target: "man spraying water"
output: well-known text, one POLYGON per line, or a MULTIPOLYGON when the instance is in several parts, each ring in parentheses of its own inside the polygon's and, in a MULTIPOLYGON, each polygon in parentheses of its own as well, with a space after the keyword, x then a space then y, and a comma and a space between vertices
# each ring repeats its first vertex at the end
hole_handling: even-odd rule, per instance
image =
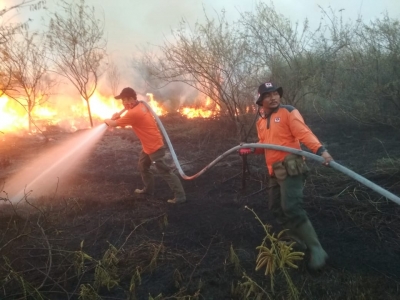
POLYGON ((128 113, 121 117, 119 113, 115 113, 111 119, 103 120, 107 125, 113 127, 122 126, 131 126, 133 131, 139 139, 142 145, 142 150, 139 157, 138 165, 144 185, 143 189, 136 189, 134 193, 152 197, 154 193, 154 177, 150 169, 152 163, 154 164, 158 172, 167 183, 174 193, 174 198, 167 201, 168 203, 177 204, 186 202, 186 196, 181 182, 178 176, 173 173, 171 168, 166 164, 164 159, 165 155, 165 148, 162 136, 150 111, 144 104, 137 100, 136 92, 132 88, 128 87, 123 89, 119 95, 114 98, 122 100, 124 106, 128 113))

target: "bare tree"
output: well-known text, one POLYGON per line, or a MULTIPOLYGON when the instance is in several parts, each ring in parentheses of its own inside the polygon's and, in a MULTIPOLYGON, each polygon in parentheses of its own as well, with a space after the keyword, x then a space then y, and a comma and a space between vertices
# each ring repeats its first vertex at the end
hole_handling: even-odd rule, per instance
MULTIPOLYGON (((324 26, 320 25, 316 30, 310 30, 307 18, 301 26, 298 22, 293 23, 288 19, 277 12, 272 4, 270 5, 262 2, 258 3, 254 13, 242 14, 241 21, 249 34, 248 41, 251 45, 254 51, 253 55, 258 57, 258 63, 266 66, 269 70, 269 78, 265 79, 274 80, 285 87, 285 100, 290 104, 294 105, 304 100, 307 95, 317 93, 319 87, 318 82, 321 71, 321 66, 333 55, 342 48, 348 45, 350 39, 349 35, 350 29, 345 27, 336 28, 337 22, 324 26), (333 30, 329 36, 329 29, 333 30)), ((326 13, 325 16, 330 17, 326 13)))
POLYGON ((46 0, 23 0, 18 3, 13 5, 9 7, 0 8, 0 44, 4 43, 13 35, 22 28, 27 28, 28 22, 29 21, 12 24, 4 20, 4 16, 11 11, 14 11, 21 8, 28 7, 32 10, 38 10, 43 8, 45 4, 46 0))
POLYGON ((9 70, 9 82, 11 87, 4 90, 5 94, 15 100, 25 108, 28 114, 29 122, 29 131, 32 131, 32 112, 35 107, 42 104, 48 100, 51 90, 56 83, 49 75, 46 54, 46 45, 37 33, 30 33, 26 30, 20 34, 9 37, 7 43, 2 45, 2 50, 0 55, 2 62, 3 69, 9 70))
POLYGON ((104 33, 104 21, 97 19, 94 8, 86 5, 84 0, 80 0, 79 3, 69 3, 63 0, 59 4, 59 12, 54 12, 51 17, 48 36, 49 45, 53 54, 52 58, 57 68, 55 72, 67 78, 74 86, 87 104, 91 128, 93 125, 89 100, 97 88, 99 77, 101 73, 101 63, 106 55, 106 41, 103 37, 104 33))
MULTIPOLYGON (((0 96, 4 95, 6 91, 12 89, 12 69, 3 61, 4 62, 0 64, 0 96)), ((4 50, 1 50, 2 52, 0 56, 6 55, 4 52, 4 50)))
POLYGON ((151 76, 169 83, 174 82, 183 82, 208 96, 220 107, 222 112, 227 114, 233 122, 239 126, 241 131, 241 116, 245 114, 247 107, 253 104, 256 87, 258 82, 257 78, 261 73, 261 69, 256 65, 247 41, 240 31, 236 24, 228 24, 224 13, 216 20, 211 20, 206 16, 206 24, 196 24, 193 30, 188 30, 184 21, 180 30, 174 31, 174 38, 172 42, 165 41, 164 45, 160 46, 161 55, 154 55, 148 52, 144 54, 141 66, 151 76))
MULTIPOLYGON (((5 17, 10 12, 27 7, 32 11, 41 9, 45 6, 45 1, 41 0, 24 0, 14 5, 7 7, 0 8, 0 45, 6 44, 11 37, 16 34, 22 30, 27 30, 28 26, 29 20, 24 22, 16 23, 11 24, 5 17)), ((0 95, 3 95, 5 91, 11 89, 12 77, 12 71, 7 64, 2 63, 0 66, 0 95)))
POLYGON ((119 92, 118 91, 120 83, 121 78, 119 70, 116 64, 112 61, 110 61, 107 72, 107 79, 111 89, 112 94, 115 95, 119 92))
POLYGON ((387 13, 380 18, 370 22, 368 25, 364 24, 355 32, 355 36, 351 47, 345 52, 341 53, 340 60, 338 64, 340 68, 337 77, 336 85, 338 88, 332 94, 334 100, 340 111, 344 113, 347 117, 351 117, 359 122, 372 124, 377 123, 385 124, 400 128, 400 116, 399 118, 400 107, 400 24, 399 20, 389 18, 387 13))

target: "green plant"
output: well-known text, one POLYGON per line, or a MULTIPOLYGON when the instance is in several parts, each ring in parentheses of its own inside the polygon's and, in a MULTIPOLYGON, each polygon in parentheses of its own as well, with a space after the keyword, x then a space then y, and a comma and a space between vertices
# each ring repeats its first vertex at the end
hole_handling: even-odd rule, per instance
POLYGON ((78 276, 82 275, 85 271, 86 270, 85 263, 87 261, 93 261, 93 258, 84 252, 83 249, 84 241, 81 241, 80 246, 80 250, 74 252, 74 259, 73 263, 75 268, 75 270, 78 276))
POLYGON ((239 282, 236 286, 232 284, 231 291, 231 295, 236 298, 243 299, 250 299, 261 300, 265 295, 268 299, 272 299, 268 293, 245 273, 243 273, 243 275, 242 279, 244 279, 244 282, 239 282))
POLYGON ((158 219, 158 223, 161 230, 164 230, 168 225, 168 218, 167 214, 166 214, 162 216, 158 219))
POLYGON ((200 295, 200 290, 197 290, 193 295, 189 295, 185 294, 187 289, 183 288, 175 294, 169 297, 163 297, 162 293, 158 294, 156 297, 152 297, 150 293, 149 296, 148 300, 164 300, 168 299, 185 300, 198 300, 200 295))
POLYGON ((136 286, 141 284, 141 269, 140 267, 136 267, 136 271, 134 273, 131 278, 129 289, 129 292, 133 294, 132 295, 135 293, 136 287, 136 286))
MULTIPOLYGON (((119 279, 117 265, 119 261, 117 257, 118 251, 119 250, 109 243, 109 248, 104 254, 102 259, 98 261, 84 252, 83 247, 84 241, 82 241, 80 245, 81 249, 74 252, 74 264, 76 272, 78 276, 83 275, 89 267, 86 264, 86 262, 90 262, 94 263, 94 266, 90 266, 95 269, 93 288, 97 291, 104 286, 109 290, 118 285, 119 279)), ((84 289, 83 293, 86 293, 88 290, 88 286, 81 285, 81 289, 84 289)))
POLYGON ((24 277, 20 274, 13 270, 10 265, 6 265, 10 268, 8 278, 12 278, 18 281, 20 285, 21 291, 23 295, 24 299, 42 300, 45 299, 36 287, 31 284, 30 282, 26 281, 24 277))
POLYGON ((381 171, 385 172, 389 172, 396 171, 400 170, 400 158, 393 158, 387 157, 389 158, 384 157, 384 158, 377 159, 376 164, 376 168, 381 171))
POLYGON ((229 257, 230 263, 234 264, 234 270, 236 274, 242 274, 242 268, 240 264, 240 261, 238 257, 233 248, 233 247, 231 243, 230 249, 230 253, 229 257))
POLYGON ((119 261, 117 257, 118 251, 113 245, 109 244, 109 249, 105 253, 102 259, 97 262, 95 269, 95 276, 94 287, 98 290, 101 286, 106 286, 108 290, 109 290, 118 284, 119 280, 118 275, 118 270, 117 265, 119 261))
POLYGON ((289 289, 290 298, 295 299, 299 299, 299 294, 287 270, 289 268, 293 268, 297 269, 296 261, 303 260, 304 252, 297 252, 293 251, 294 242, 288 244, 282 237, 286 230, 280 231, 276 237, 274 233, 270 234, 271 226, 263 223, 254 211, 246 206, 246 208, 252 212, 263 227, 264 231, 266 235, 263 240, 261 245, 256 248, 259 252, 256 261, 256 271, 265 268, 265 274, 270 276, 271 291, 274 293, 274 277, 276 272, 280 271, 284 276, 289 289))
POLYGON ((153 298, 149 293, 149 297, 148 300, 161 300, 163 296, 162 296, 161 292, 160 294, 153 298))
POLYGON ((97 300, 102 298, 97 294, 97 293, 93 287, 89 284, 82 284, 80 287, 79 298, 77 299, 82 300, 97 300))
POLYGON ((160 245, 157 246, 153 245, 154 249, 154 251, 151 260, 149 264, 149 266, 151 273, 155 269, 157 265, 157 261, 159 257, 160 253, 165 251, 165 247, 162 240, 160 244, 160 245))

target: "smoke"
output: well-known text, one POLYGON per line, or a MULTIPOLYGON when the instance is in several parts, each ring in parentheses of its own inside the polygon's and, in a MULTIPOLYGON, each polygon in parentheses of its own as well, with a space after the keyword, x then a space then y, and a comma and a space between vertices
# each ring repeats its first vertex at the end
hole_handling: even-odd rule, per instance
MULTIPOLYGON (((240 0, 211 0, 193 1, 171 0, 167 1, 153 0, 140 1, 136 0, 119 0, 116 6, 116 1, 102 0, 85 0, 86 4, 94 7, 99 19, 105 23, 105 37, 108 41, 107 51, 111 60, 115 62, 121 72, 122 78, 119 89, 130 86, 144 96, 148 93, 153 93, 157 101, 174 108, 179 104, 189 104, 199 96, 193 89, 185 85, 175 83, 156 90, 147 84, 146 77, 141 74, 141 70, 135 70, 132 66, 132 59, 137 58, 141 50, 145 49, 154 50, 166 40, 171 37, 171 32, 177 28, 183 20, 188 28, 193 28, 196 22, 203 23, 207 15, 211 19, 217 18, 221 11, 225 9, 227 18, 229 21, 239 20, 240 14, 250 11, 254 12, 257 0, 246 1, 240 0)), ((294 22, 298 21, 302 23, 308 16, 310 23, 317 27, 321 17, 319 5, 328 10, 340 11, 345 20, 349 18, 354 20, 361 14, 365 20, 371 20, 379 16, 386 9, 392 17, 399 17, 400 5, 398 0, 383 0, 368 4, 361 0, 356 1, 340 0, 335 1, 321 0, 318 5, 315 0, 306 0, 295 2, 291 0, 281 0, 279 1, 267 1, 275 4, 276 10, 294 22)), ((28 24, 32 30, 40 29, 46 30, 48 13, 44 10, 32 11, 28 8, 13 12, 12 21, 33 20, 28 24)), ((55 11, 57 7, 57 1, 46 1, 46 6, 49 11, 55 11)), ((103 75, 98 89, 111 93, 106 87, 107 83, 103 75)), ((11 6, 16 1, 10 0, 4 0, 4 6, 11 6)))
POLYGON ((163 1, 149 0, 151 1, 126 1, 123 10, 118 9, 109 2, 101 4, 102 11, 107 12, 105 15, 106 29, 108 42, 108 51, 112 60, 118 67, 121 71, 122 77, 120 89, 127 86, 133 87, 142 98, 148 93, 152 93, 156 101, 161 103, 164 107, 170 111, 175 111, 182 103, 189 104, 198 97, 198 92, 192 88, 184 84, 178 83, 169 84, 165 87, 165 83, 150 81, 145 70, 133 66, 133 61, 138 59, 143 51, 157 52, 158 46, 162 45, 164 41, 171 38, 171 32, 178 27, 183 19, 189 26, 193 26, 196 21, 203 17, 202 10, 202 3, 198 1, 183 1, 179 0, 163 1))

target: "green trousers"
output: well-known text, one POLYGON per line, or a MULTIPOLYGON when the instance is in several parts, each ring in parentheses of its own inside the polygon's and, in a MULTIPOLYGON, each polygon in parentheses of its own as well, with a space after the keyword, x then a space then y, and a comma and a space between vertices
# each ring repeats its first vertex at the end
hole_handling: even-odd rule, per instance
POLYGON ((179 199, 186 198, 184 190, 181 182, 177 175, 173 173, 171 168, 167 165, 164 159, 165 155, 165 148, 163 147, 151 154, 147 154, 142 151, 140 153, 138 165, 144 185, 145 194, 146 193, 151 195, 154 194, 154 176, 150 168, 152 164, 155 166, 160 176, 166 181, 170 188, 174 193, 175 197, 179 199))
POLYGON ((307 214, 303 208, 303 191, 305 180, 305 175, 298 175, 296 176, 288 176, 283 180, 279 180, 275 177, 269 177, 268 186, 268 200, 269 208, 279 224, 280 224, 287 229, 294 229, 309 220, 307 214))

